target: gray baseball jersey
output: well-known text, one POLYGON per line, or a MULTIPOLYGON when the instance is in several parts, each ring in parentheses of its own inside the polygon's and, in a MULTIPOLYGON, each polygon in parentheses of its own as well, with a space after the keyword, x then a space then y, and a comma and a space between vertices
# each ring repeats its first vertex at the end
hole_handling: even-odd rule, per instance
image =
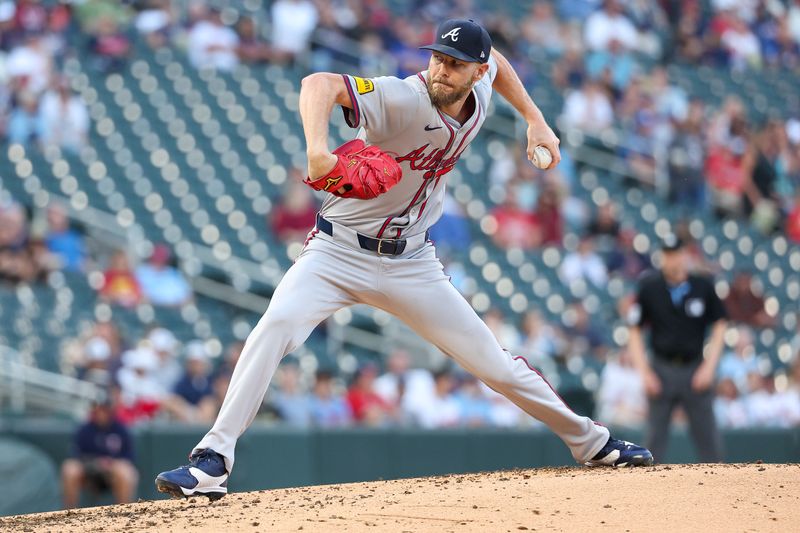
POLYGON ((469 144, 476 136, 485 120, 492 93, 492 86, 497 70, 496 61, 490 57, 488 72, 472 89, 476 104, 471 117, 462 125, 432 105, 427 88, 428 70, 402 79, 394 77, 382 77, 367 79, 347 75, 343 75, 354 109, 344 109, 346 122, 353 128, 359 128, 357 136, 369 144, 397 154, 396 159, 403 170, 403 178, 394 188, 377 198, 369 200, 339 198, 328 194, 320 212, 327 219, 351 228, 365 235, 386 238, 403 238, 425 233, 440 217, 445 194, 445 178, 469 144))

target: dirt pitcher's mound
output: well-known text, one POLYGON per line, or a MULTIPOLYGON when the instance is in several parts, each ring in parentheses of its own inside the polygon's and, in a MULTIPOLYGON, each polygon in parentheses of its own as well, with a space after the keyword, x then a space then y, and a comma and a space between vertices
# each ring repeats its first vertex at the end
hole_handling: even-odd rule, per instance
POLYGON ((245 531, 303 531, 313 533, 325 531, 410 532, 449 531, 460 532, 577 531, 795 531, 800 520, 800 465, 749 464, 745 465, 675 465, 621 470, 574 468, 525 470, 240 493, 234 493, 211 505, 205 498, 157 501, 63 512, 0 518, 0 532, 57 531, 148 531, 212 532, 245 531))

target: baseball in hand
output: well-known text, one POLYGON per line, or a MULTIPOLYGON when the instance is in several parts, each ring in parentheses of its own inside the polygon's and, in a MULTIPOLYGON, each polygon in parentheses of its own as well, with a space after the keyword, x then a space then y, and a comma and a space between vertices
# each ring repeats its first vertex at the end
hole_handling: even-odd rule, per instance
POLYGON ((549 167, 553 160, 552 156, 550 152, 545 146, 540 145, 535 147, 532 159, 531 160, 534 166, 540 169, 545 169, 549 167))

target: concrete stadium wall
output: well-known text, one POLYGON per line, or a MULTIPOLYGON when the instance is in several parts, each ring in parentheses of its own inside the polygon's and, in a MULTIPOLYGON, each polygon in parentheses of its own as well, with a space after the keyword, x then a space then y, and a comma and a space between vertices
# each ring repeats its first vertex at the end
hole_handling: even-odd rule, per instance
MULTIPOLYGON (((574 465, 566 447, 551 432, 528 430, 462 429, 444 431, 351 429, 341 430, 298 430, 254 426, 240 439, 236 454, 237 465, 228 487, 235 491, 361 481, 514 468, 574 465)), ((152 481, 158 472, 186 463, 188 452, 207 429, 158 425, 135 431, 137 463, 141 476, 139 498, 157 498, 152 481)), ((728 431, 724 435, 727 462, 761 461, 780 463, 800 461, 800 427, 792 430, 771 430, 728 431)), ((67 422, 39 422, 19 420, 1 424, 2 433, 33 444, 42 450, 58 464, 69 455, 74 426, 67 422)), ((678 463, 695 462, 696 458, 688 435, 684 431, 674 430, 666 462, 678 463)), ((641 433, 621 430, 614 432, 617 437, 641 441, 641 433)), ((110 503, 106 498, 90 504, 110 503)))

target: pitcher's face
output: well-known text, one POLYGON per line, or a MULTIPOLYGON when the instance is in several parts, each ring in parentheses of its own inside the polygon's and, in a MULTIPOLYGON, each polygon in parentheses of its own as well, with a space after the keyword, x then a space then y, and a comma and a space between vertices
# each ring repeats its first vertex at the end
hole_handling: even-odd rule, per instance
POLYGON ((482 64, 471 62, 465 62, 438 52, 433 52, 429 64, 429 75, 427 86, 432 103, 437 107, 445 107, 465 98, 475 84, 488 69, 488 64, 484 69, 482 64))

